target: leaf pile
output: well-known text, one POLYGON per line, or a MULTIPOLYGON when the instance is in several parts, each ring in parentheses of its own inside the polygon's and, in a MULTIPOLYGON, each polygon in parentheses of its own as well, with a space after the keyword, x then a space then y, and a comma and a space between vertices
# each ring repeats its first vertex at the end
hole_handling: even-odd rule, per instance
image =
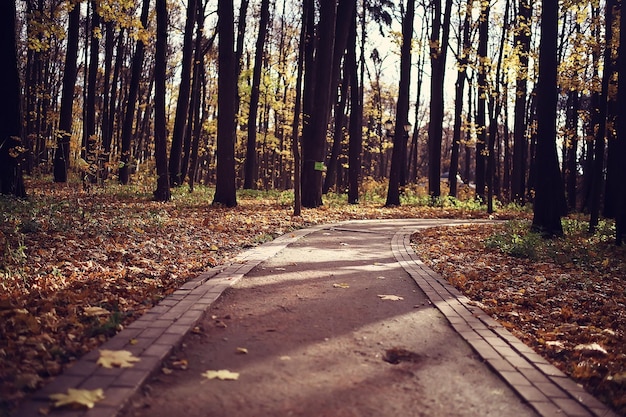
MULTIPOLYGON (((192 195, 183 187, 174 190, 171 203, 151 202, 151 187, 109 185, 84 193, 77 184, 61 185, 41 180, 28 180, 29 199, 25 201, 0 197, 0 414, 14 407, 27 392, 39 388, 77 358, 94 349, 201 271, 226 263, 239 252, 301 227, 344 220, 421 217, 467 218, 488 216, 484 211, 458 207, 403 206, 398 208, 384 208, 378 201, 351 205, 328 196, 325 206, 315 210, 305 210, 302 217, 292 217, 292 198, 286 193, 240 192, 238 208, 230 209, 212 206, 212 190, 198 186, 192 195)), ((513 214, 502 211, 498 216, 509 217, 513 214)))
POLYGON ((543 243, 529 258, 508 255, 495 248, 489 248, 483 243, 504 230, 503 225, 474 225, 454 228, 438 228, 421 231, 412 236, 415 251, 431 267, 529 346, 622 415, 626 415, 626 249, 617 247, 611 242, 578 233, 543 243))

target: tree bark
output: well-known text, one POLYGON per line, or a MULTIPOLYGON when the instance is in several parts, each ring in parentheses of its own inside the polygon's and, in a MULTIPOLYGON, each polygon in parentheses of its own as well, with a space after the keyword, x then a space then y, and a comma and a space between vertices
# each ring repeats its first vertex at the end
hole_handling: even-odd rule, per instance
POLYGON ((476 197, 480 202, 485 202, 486 197, 485 193, 486 181, 486 153, 488 138, 488 132, 486 122, 486 105, 488 92, 487 77, 489 70, 487 66, 487 53, 488 43, 489 17, 490 7, 488 1, 481 3, 481 11, 479 27, 479 34, 478 57, 479 62, 478 75, 478 87, 477 110, 476 121, 477 137, 475 163, 476 161, 476 197))
POLYGON ((218 32, 219 40, 218 49, 219 53, 218 106, 217 158, 216 187, 213 201, 214 205, 223 205, 227 207, 233 207, 237 206, 235 176, 235 160, 234 149, 236 137, 236 110, 238 93, 237 84, 238 76, 236 55, 234 49, 234 16, 232 0, 219 0, 218 5, 218 32))
POLYGON ((155 151, 157 185, 154 195, 154 200, 164 202, 171 200, 171 194, 167 158, 166 97, 167 46, 168 20, 167 0, 156 0, 156 43, 154 76, 155 82, 154 115, 155 151))
POLYGON ((444 105, 444 78, 450 26, 450 20, 452 0, 446 0, 444 11, 442 15, 441 0, 434 0, 433 25, 430 44, 431 74, 431 86, 430 117, 428 134, 429 168, 428 173, 429 195, 433 198, 439 197, 441 193, 440 185, 441 167, 441 150, 443 131, 444 105))
POLYGON ((559 168, 556 145, 556 119, 558 94, 557 87, 557 65, 558 16, 559 6, 557 0, 542 0, 542 7, 540 51, 539 62, 539 77, 537 89, 537 135, 536 164, 536 174, 539 179, 535 186, 534 214, 532 228, 546 237, 561 236, 563 232, 561 221, 561 216, 565 214, 565 198, 561 174, 559 168))
POLYGON ((22 169, 23 150, 21 141, 22 129, 21 98, 20 76, 19 78, 16 39, 16 0, 5 0, 0 3, 0 58, 0 71, 3 75, 3 80, 0 84, 0 129, 0 193, 12 195, 19 197, 26 197, 26 192, 23 180, 22 169))
POLYGON ((261 5, 261 11, 259 25, 259 31, 257 36, 255 54, 255 60, 253 69, 252 90, 251 88, 249 111, 247 130, 247 139, 246 156, 244 168, 244 189, 252 189, 256 188, 256 182, 258 178, 256 135, 257 131, 257 125, 256 120, 258 112, 258 107, 260 92, 261 73, 262 71, 265 42, 267 35, 267 26, 269 22, 270 13, 269 8, 269 0, 262 0, 261 5))
MULTIPOLYGON (((127 102, 122 126, 121 141, 120 166, 118 175, 120 183, 124 185, 128 184, 130 178, 131 150, 133 134, 133 123, 138 98, 139 86, 142 73, 142 69, 144 57, 145 46, 142 40, 138 39, 136 43, 136 47, 131 66, 131 77, 127 95, 127 102)), ((144 28, 147 28, 149 11, 150 0, 143 0, 140 20, 144 28)))
POLYGON ((347 66, 350 76, 350 101, 349 142, 348 159, 349 163, 348 174, 348 202, 351 204, 358 204, 359 200, 359 186, 361 178, 361 164, 363 141, 362 137, 363 103, 363 98, 362 77, 359 82, 357 59, 356 55, 357 21, 357 13, 356 8, 353 10, 352 23, 348 43, 355 47, 349 47, 346 57, 347 66))
POLYGON ((516 77, 516 94, 514 108, 514 125, 513 154, 511 184, 511 200, 522 205, 525 203, 526 188, 526 181, 528 153, 528 142, 526 133, 527 95, 528 73, 529 57, 531 37, 532 2, 529 0, 520 0, 517 18, 518 18, 514 41, 515 46, 519 57, 519 68, 516 77))
POLYGON ((315 208, 322 205, 322 176, 330 103, 332 78, 331 73, 328 69, 333 67, 334 30, 328 28, 335 28, 336 14, 336 0, 320 0, 320 17, 317 28, 319 39, 315 51, 314 68, 307 68, 307 76, 305 82, 305 108, 303 128, 302 147, 303 164, 302 169, 302 206, 309 208, 315 208))
POLYGON ((404 128, 408 121, 410 83, 411 61, 411 49, 415 8, 415 0, 407 0, 407 6, 405 15, 402 24, 402 39, 400 69, 400 78, 398 92, 398 99, 397 103, 392 158, 390 173, 387 196, 385 206, 390 207, 400 205, 400 185, 402 166, 406 164, 406 145, 407 133, 404 128))
POLYGON ((187 0, 186 20, 183 38, 183 44, 180 81, 172 138, 169 161, 169 173, 172 186, 180 186, 184 181, 181 170, 181 161, 184 138, 188 121, 191 119, 189 110, 191 90, 191 84, 192 62, 194 45, 193 36, 197 13, 197 0, 187 0))
POLYGON ((68 178, 68 170, 70 163, 70 144, 72 129, 72 124, 74 119, 73 110, 75 87, 77 76, 77 61, 79 40, 80 24, 80 4, 76 3, 70 11, 68 23, 66 56, 62 82, 62 89, 61 102, 59 116, 59 130, 57 136, 57 146, 55 150, 53 170, 54 182, 66 183, 68 178))
POLYGON ((465 84, 467 76, 467 69, 469 61, 469 55, 471 51, 470 26, 471 26, 471 15, 473 0, 468 0, 467 2, 465 15, 461 30, 462 36, 462 44, 458 61, 458 65, 457 80, 455 86, 455 104, 454 117, 453 138, 450 163, 449 176, 449 192, 450 196, 457 197, 457 181, 459 154, 461 140, 463 101, 465 84))

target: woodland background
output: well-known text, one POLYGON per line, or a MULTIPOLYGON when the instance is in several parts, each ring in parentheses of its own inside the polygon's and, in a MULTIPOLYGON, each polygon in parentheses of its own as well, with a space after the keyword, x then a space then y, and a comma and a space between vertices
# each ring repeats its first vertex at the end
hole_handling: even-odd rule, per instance
POLYGON ((199 271, 225 263, 240 251, 298 227, 344 219, 402 217, 518 218, 520 223, 455 230, 433 230, 415 236, 415 249, 451 282, 530 345, 620 413, 626 415, 626 384, 624 250, 620 247, 626 228, 625 99, 618 80, 626 79, 626 20, 621 18, 622 1, 434 0, 430 1, 266 0, 249 1, 163 0, 0 0, 0 125, 0 377, 0 415, 6 414, 26 395, 133 320, 199 271))
POLYGON ((357 203, 363 177, 389 182, 386 205, 399 205, 404 186, 426 180, 431 198, 441 197, 441 176, 449 177, 449 195, 456 196, 459 183, 472 184, 476 198, 493 211, 493 201, 535 204, 534 226, 549 235, 562 233, 559 217, 576 209, 590 214, 592 229, 602 214, 623 224, 625 175, 620 159, 625 151, 618 121, 624 95, 619 93, 619 75, 624 66, 619 46, 621 37, 620 0, 539 2, 505 0, 361 1, 234 1, 28 0, 3 3, 3 56, 12 76, 5 81, 2 157, 2 192, 24 195, 19 179, 22 170, 29 174, 52 173, 55 182, 67 182, 68 172, 80 171, 86 185, 109 179, 125 184, 144 176, 156 176, 155 200, 168 201, 171 187, 201 183, 216 185, 215 203, 235 206, 237 189, 296 189, 296 206, 319 207, 326 191, 347 192, 350 202, 357 203))

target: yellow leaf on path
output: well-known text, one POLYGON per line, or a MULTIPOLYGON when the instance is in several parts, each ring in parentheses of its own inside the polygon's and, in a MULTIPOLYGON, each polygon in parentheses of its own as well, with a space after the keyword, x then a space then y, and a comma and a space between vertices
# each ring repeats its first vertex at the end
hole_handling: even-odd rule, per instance
POLYGON ((89 390, 69 388, 67 394, 62 393, 52 394, 48 397, 55 402, 53 407, 61 407, 65 405, 81 405, 90 408, 94 407, 95 403, 105 398, 102 389, 89 390))
POLYGON ((141 360, 140 359, 132 355, 132 353, 128 351, 124 350, 115 351, 102 349, 104 350, 100 350, 100 357, 96 363, 106 368, 120 367, 123 368, 134 367, 133 362, 137 362, 141 360))
POLYGON ((346 289, 350 287, 348 284, 344 283, 336 283, 332 285, 334 286, 332 287, 337 288, 341 288, 346 289))
POLYGON ((392 295, 378 295, 379 298, 381 298, 381 300, 385 300, 396 301, 404 300, 404 298, 400 296, 392 295))
POLYGON ((238 380, 239 376, 239 373, 229 371, 229 370, 208 370, 201 375, 208 379, 231 380, 238 380))
POLYGON ((236 353, 242 354, 246 354, 248 353, 248 349, 243 347, 237 347, 236 349, 236 353))

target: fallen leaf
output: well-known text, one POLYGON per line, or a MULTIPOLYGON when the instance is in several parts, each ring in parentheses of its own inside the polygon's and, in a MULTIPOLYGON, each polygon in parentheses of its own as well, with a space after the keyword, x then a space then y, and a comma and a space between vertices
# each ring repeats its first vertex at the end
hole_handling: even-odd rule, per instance
POLYGON ((84 307, 83 311, 85 315, 93 317, 98 316, 109 315, 110 313, 109 311, 103 308, 99 307, 84 307))
POLYGON ((208 379, 231 380, 238 380, 239 376, 239 373, 229 371, 229 370, 208 370, 201 375, 208 379))
POLYGON ((166 367, 162 367, 161 370, 162 373, 166 375, 169 375, 173 373, 173 370, 166 367))
POLYGON ((608 354, 608 352, 603 347, 596 343, 591 343, 589 344, 580 344, 576 346, 575 346, 574 350, 584 352, 582 353, 591 354, 596 354, 598 353, 604 355, 608 354))
POLYGON ((186 359, 182 359, 180 360, 179 360, 172 362, 171 366, 177 368, 175 369, 183 370, 187 370, 188 368, 188 360, 186 359))
POLYGON ((74 389, 69 387, 67 394, 62 393, 52 394, 48 397, 55 402, 53 407, 61 407, 65 405, 77 405, 84 406, 88 408, 93 408, 97 402, 105 398, 102 389, 100 388, 94 390, 74 389))
POLYGON ((116 351, 108 350, 102 349, 104 350, 100 350, 100 356, 97 363, 105 368, 109 368, 118 367, 124 368, 133 367, 133 362, 137 362, 141 360, 131 354, 133 353, 125 350, 120 350, 116 351))
POLYGON ((378 297, 382 300, 397 301, 404 300, 404 298, 400 296, 392 295, 378 295, 378 297))
POLYGON ((348 284, 344 283, 336 283, 332 285, 334 286, 332 287, 337 288, 341 288, 346 289, 350 287, 348 284))
POLYGON ((241 347, 237 347, 236 349, 236 353, 242 354, 246 354, 248 353, 248 349, 246 348, 241 347))

